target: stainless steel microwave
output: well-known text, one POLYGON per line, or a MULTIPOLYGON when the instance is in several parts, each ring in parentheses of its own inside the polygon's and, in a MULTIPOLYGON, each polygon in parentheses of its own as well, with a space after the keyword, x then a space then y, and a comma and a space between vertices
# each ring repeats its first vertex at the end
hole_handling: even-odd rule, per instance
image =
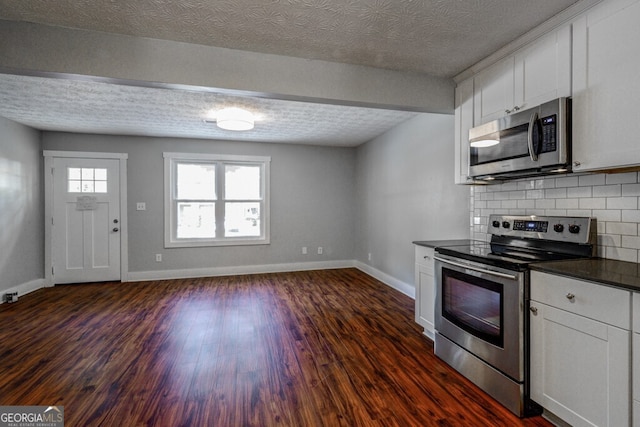
POLYGON ((571 167, 571 100, 567 98, 559 98, 530 109, 524 110, 474 128, 469 130, 469 175, 476 180, 500 180, 549 174, 569 172, 571 167))

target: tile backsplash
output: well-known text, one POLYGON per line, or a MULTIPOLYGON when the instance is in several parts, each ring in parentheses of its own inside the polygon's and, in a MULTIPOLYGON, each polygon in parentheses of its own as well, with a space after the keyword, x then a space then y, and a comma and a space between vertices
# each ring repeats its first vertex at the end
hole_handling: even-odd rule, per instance
POLYGON ((489 214, 571 216, 591 216, 597 218, 598 230, 598 257, 634 262, 640 262, 640 237, 639 233, 640 215, 640 172, 613 174, 572 174, 554 177, 524 179, 491 185, 470 187, 470 217, 471 237, 478 240, 489 240, 488 229, 489 214))

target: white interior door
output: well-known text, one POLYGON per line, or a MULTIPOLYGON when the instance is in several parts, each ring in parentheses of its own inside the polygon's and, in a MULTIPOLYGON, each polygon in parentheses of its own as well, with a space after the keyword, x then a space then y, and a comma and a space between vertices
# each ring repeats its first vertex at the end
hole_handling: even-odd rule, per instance
POLYGON ((61 158, 53 158, 53 188, 52 253, 53 283, 73 283, 121 280, 121 253, 120 182, 120 161, 115 159, 61 158))

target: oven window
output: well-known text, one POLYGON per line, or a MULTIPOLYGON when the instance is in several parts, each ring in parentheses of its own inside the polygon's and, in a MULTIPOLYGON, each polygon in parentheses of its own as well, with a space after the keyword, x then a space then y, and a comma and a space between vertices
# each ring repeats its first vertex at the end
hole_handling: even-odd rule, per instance
POLYGON ((487 342, 500 347, 504 347, 503 326, 503 284, 494 282, 448 269, 442 268, 442 313, 443 317, 466 331, 487 342))

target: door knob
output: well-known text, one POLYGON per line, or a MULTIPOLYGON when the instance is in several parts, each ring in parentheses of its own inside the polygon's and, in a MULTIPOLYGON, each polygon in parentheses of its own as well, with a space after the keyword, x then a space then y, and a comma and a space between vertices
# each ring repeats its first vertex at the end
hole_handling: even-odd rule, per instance
POLYGON ((119 230, 120 229, 116 227, 115 229, 114 227, 112 231, 114 232, 118 232, 119 230))
POLYGON ((117 224, 119 222, 118 219, 114 219, 113 222, 115 224, 117 224))

